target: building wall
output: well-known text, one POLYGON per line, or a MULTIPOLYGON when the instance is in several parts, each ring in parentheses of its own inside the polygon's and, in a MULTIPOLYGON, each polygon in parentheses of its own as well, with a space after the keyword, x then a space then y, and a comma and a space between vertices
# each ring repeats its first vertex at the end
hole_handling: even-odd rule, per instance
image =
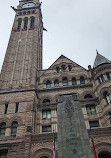
POLYGON ((16 10, 16 14, 7 50, 2 69, 0 76, 0 132, 2 123, 6 123, 5 135, 0 138, 0 153, 1 155, 4 151, 9 153, 6 154, 8 158, 16 157, 17 158, 43 158, 43 156, 50 158, 52 157, 53 131, 55 132, 56 138, 56 158, 57 156, 57 133, 58 129, 57 124, 57 112, 58 96, 62 94, 66 94, 77 93, 82 109, 87 130, 89 134, 89 137, 93 136, 96 145, 97 153, 99 153, 102 151, 110 152, 111 150, 111 89, 111 64, 103 64, 93 69, 89 66, 89 70, 85 69, 81 66, 62 55, 46 70, 42 70, 42 34, 43 28, 42 17, 39 0, 33 0, 36 4, 36 9, 31 8, 29 9, 21 10, 21 7, 24 3, 24 1, 20 1, 20 3, 16 10), (12 138, 12 124, 14 120, 18 123, 17 128, 16 136, 12 138), (34 28, 30 29, 30 17, 35 16, 35 23, 34 28), (28 26, 26 30, 23 29, 24 25, 24 18, 28 16, 28 26), (22 18, 21 29, 17 30, 19 18, 22 18), (80 81, 80 77, 84 77, 84 81, 80 81), (76 82, 71 79, 76 78, 76 82), (18 105, 18 110, 16 109, 16 105, 18 105), (107 74, 105 73, 109 73, 109 79, 107 74), (89 128, 92 127, 92 130, 89 128), (105 95, 107 91, 107 95, 105 95))

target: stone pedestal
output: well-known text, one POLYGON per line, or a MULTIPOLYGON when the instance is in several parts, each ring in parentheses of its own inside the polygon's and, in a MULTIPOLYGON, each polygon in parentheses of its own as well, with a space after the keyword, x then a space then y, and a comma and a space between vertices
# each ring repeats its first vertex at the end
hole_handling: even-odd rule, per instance
POLYGON ((72 94, 70 95, 65 95, 59 96, 57 109, 58 123, 58 158, 93 158, 89 141, 88 134, 86 128, 84 119, 81 107, 76 94, 72 94))

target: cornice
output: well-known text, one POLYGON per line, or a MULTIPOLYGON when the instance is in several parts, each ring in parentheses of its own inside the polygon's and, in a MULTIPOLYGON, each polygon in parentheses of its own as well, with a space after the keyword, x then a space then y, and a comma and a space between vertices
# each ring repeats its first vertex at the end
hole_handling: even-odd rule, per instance
POLYGON ((74 86, 60 87, 55 87, 57 88, 53 87, 55 88, 45 89, 41 89, 40 91, 40 89, 36 91, 39 93, 45 92, 56 91, 63 90, 76 89, 85 88, 89 87, 93 87, 93 84, 86 84, 84 85, 78 85, 74 86))

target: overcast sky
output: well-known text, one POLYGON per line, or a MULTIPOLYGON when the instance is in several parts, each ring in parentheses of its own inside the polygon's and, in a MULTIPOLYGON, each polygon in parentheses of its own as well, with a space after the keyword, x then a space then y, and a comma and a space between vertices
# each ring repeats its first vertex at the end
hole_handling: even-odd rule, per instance
MULTIPOLYGON (((84 67, 87 68, 88 65, 93 65, 96 54, 96 49, 98 49, 99 53, 111 60, 111 0, 43 0, 42 7, 43 18, 44 26, 49 32, 44 32, 43 47, 43 68, 46 69, 62 54, 84 67)), ((0 6, 0 69, 1 69, 8 42, 15 14, 13 10, 9 7, 12 6, 16 7, 20 0, 3 0, 0 6)))

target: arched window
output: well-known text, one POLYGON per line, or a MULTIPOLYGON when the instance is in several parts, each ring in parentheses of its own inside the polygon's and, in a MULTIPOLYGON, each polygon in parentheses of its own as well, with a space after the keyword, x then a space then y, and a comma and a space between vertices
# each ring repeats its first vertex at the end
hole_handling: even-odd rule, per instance
POLYGON ((106 90, 103 94, 104 97, 108 105, 109 104, 111 103, 110 97, 107 91, 106 90))
POLYGON ((103 75, 100 75, 102 82, 106 81, 105 80, 103 75))
POLYGON ((72 66, 70 65, 68 65, 68 70, 71 71, 72 70, 72 66))
POLYGON ((24 18, 24 30, 27 30, 28 24, 28 18, 26 18, 28 17, 24 18))
POLYGON ((11 130, 11 137, 15 138, 17 134, 18 121, 17 123, 17 121, 13 121, 12 123, 11 130))
POLYGON ((19 18, 18 21, 17 31, 18 30, 22 29, 21 28, 22 20, 22 18, 19 18))
POLYGON ((35 19, 36 18, 32 17, 30 19, 30 28, 34 28, 35 19))
POLYGON ((46 84, 46 88, 51 88, 51 81, 49 79, 46 84))
POLYGON ((64 72, 66 70, 66 66, 64 65, 62 65, 61 68, 64 72))
POLYGON ((43 102, 43 104, 47 104, 51 102, 50 101, 49 99, 44 99, 43 102))
POLYGON ((81 76, 80 79, 80 84, 85 84, 85 80, 83 76, 81 76))
POLYGON ((56 68, 57 73, 61 70, 59 69, 61 68, 57 67, 56 68))
POLYGON ((108 71, 106 74, 108 80, 110 80, 110 75, 108 71))
POLYGON ((68 85, 68 81, 67 77, 64 77, 63 80, 63 86, 67 86, 68 85))
POLYGON ((59 81, 56 79, 54 82, 54 86, 57 87, 59 87, 59 81))
POLYGON ((72 80, 72 85, 77 85, 77 82, 75 77, 73 77, 72 80))
POLYGON ((84 97, 84 99, 92 98, 94 97, 90 94, 86 94, 84 97))
POLYGON ((101 81, 99 77, 97 79, 99 84, 100 82, 101 84, 101 81))
POLYGON ((6 123, 4 122, 3 121, 0 125, 0 138, 4 138, 5 136, 6 127, 6 123))

